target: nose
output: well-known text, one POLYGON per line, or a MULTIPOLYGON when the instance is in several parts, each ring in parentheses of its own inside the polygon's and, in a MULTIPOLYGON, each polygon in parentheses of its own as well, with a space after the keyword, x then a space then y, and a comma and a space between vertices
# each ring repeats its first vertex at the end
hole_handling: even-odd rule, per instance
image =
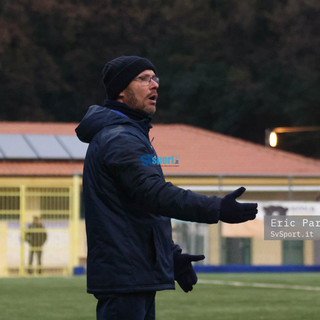
POLYGON ((152 79, 150 79, 150 84, 152 87, 153 88, 154 87, 159 88, 159 83, 152 79))

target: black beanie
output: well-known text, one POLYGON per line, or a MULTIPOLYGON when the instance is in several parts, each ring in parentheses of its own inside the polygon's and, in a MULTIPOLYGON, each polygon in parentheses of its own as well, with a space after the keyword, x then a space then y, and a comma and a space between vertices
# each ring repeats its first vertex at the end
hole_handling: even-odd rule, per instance
POLYGON ((109 99, 116 100, 118 96, 129 84, 135 77, 143 71, 148 69, 152 70, 156 72, 155 66, 153 65, 151 61, 146 58, 135 56, 121 56, 114 59, 105 64, 102 72, 103 76, 103 81, 106 89, 107 95, 109 99))

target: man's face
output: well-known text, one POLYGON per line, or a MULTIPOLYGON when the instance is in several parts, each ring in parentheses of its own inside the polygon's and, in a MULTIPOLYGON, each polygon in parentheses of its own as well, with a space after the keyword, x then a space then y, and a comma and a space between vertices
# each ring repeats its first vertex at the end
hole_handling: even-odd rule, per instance
POLYGON ((145 70, 138 75, 135 79, 133 79, 126 89, 125 89, 120 93, 118 101, 124 103, 133 109, 138 110, 150 115, 154 114, 156 110, 156 104, 158 96, 158 92, 159 84, 150 78, 156 75, 153 70, 145 70), (150 80, 150 82, 147 81, 150 80))

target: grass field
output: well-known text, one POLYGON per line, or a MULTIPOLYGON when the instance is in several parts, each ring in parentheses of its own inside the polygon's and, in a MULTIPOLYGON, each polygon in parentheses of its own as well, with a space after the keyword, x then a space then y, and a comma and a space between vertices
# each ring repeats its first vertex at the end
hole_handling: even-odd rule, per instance
MULTIPOLYGON (((158 292, 156 302, 157 320, 186 320, 190 319, 205 320, 220 319, 225 320, 230 319, 245 320, 270 319, 275 320, 288 319, 292 320, 297 319, 319 319, 320 311, 320 273, 296 273, 266 274, 254 273, 252 274, 199 274, 199 282, 193 291, 187 294, 177 287, 175 291, 158 292)), ((95 319, 95 312, 96 300, 85 292, 85 276, 65 278, 0 278, 0 320, 85 320, 95 319)))

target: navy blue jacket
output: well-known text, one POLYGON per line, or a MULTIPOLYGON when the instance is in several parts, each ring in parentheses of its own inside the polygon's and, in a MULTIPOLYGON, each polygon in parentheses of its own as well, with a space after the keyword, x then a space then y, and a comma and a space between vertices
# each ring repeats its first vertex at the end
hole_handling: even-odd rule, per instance
POLYGON ((146 117, 141 120, 134 120, 119 112, 106 107, 92 105, 76 130, 80 140, 89 144, 84 166, 83 179, 83 188, 88 249, 87 270, 87 292, 94 293, 134 292, 174 289, 173 256, 174 251, 182 251, 172 240, 171 218, 194 222, 217 223, 219 219, 220 198, 201 195, 174 186, 165 180, 160 165, 146 164, 142 160, 145 155, 156 154, 149 140, 150 119, 146 117))

